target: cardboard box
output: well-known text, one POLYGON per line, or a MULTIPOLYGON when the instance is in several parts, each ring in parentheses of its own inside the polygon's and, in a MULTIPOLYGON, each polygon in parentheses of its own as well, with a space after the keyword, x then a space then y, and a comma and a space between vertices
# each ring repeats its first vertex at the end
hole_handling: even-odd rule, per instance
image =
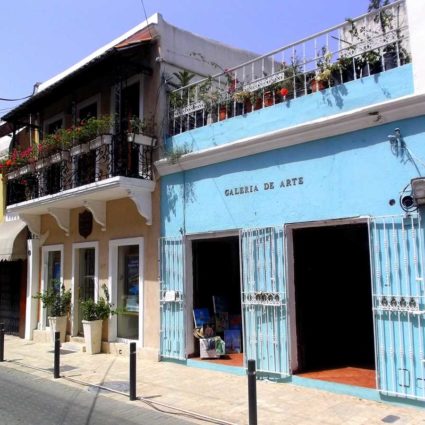
POLYGON ((199 339, 200 347, 200 358, 219 358, 220 356, 225 354, 225 344, 223 340, 219 337, 213 337, 211 338, 205 338, 199 339))

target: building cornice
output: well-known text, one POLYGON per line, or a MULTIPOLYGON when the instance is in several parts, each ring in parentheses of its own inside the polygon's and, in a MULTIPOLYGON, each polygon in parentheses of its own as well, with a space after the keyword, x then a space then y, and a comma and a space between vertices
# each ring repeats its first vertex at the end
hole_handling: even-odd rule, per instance
POLYGON ((174 164, 165 158, 155 162, 158 172, 162 176, 239 158, 249 156, 268 151, 274 150, 355 131, 378 126, 398 120, 425 115, 425 94, 411 95, 338 114, 329 117, 325 117, 305 123, 234 141, 230 143, 183 155, 174 164))

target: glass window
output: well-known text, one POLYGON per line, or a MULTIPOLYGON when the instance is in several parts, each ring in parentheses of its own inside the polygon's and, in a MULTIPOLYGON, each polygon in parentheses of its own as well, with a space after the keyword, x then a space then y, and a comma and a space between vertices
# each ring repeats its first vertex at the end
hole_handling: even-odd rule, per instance
POLYGON ((139 245, 118 246, 118 267, 117 306, 124 311, 118 315, 117 322, 117 336, 121 338, 132 339, 138 339, 139 331, 139 245))
MULTIPOLYGON (((61 279, 61 251, 49 251, 47 259, 47 271, 46 282, 47 286, 46 289, 52 289, 56 293, 60 291, 61 279)), ((45 325, 49 327, 48 318, 50 315, 50 307, 48 307, 46 313, 46 321, 45 325)))

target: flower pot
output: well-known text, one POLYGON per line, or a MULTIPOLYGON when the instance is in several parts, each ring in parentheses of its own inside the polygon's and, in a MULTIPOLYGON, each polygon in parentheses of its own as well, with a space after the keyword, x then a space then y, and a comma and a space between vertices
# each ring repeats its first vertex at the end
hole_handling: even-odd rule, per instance
POLYGON ((102 326, 103 320, 86 321, 82 321, 83 326, 85 342, 86 346, 86 352, 90 354, 95 354, 100 353, 101 349, 102 326))
POLYGON ((61 343, 65 343, 66 330, 67 320, 67 316, 59 316, 53 317, 49 316, 48 318, 50 330, 50 335, 52 344, 54 344, 55 338, 55 332, 58 331, 60 332, 60 339, 61 343))
POLYGON ((225 120, 227 117, 227 110, 225 106, 221 106, 219 110, 219 121, 225 120))
POLYGON ((273 99, 273 93, 270 91, 266 91, 264 94, 264 107, 266 107, 273 106, 274 102, 273 99))
POLYGON ((326 85, 324 81, 313 79, 310 84, 311 89, 314 93, 315 92, 322 90, 326 88, 326 85))

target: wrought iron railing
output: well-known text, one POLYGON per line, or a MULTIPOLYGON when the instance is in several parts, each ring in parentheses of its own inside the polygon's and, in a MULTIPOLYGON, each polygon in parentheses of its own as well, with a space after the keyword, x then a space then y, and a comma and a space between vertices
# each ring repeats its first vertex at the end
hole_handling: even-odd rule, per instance
POLYGON ((62 150, 50 155, 46 154, 36 162, 17 169, 7 174, 7 205, 11 205, 58 193, 66 190, 96 182, 117 176, 122 176, 134 178, 152 180, 152 162, 153 146, 129 140, 124 136, 103 135, 87 143, 77 145, 68 150, 62 150))
POLYGON ((399 0, 385 7, 331 28, 286 46, 220 73, 172 91, 169 96, 169 134, 174 135, 199 127, 303 96, 330 87, 395 68, 410 62, 408 27, 405 0, 399 0))

